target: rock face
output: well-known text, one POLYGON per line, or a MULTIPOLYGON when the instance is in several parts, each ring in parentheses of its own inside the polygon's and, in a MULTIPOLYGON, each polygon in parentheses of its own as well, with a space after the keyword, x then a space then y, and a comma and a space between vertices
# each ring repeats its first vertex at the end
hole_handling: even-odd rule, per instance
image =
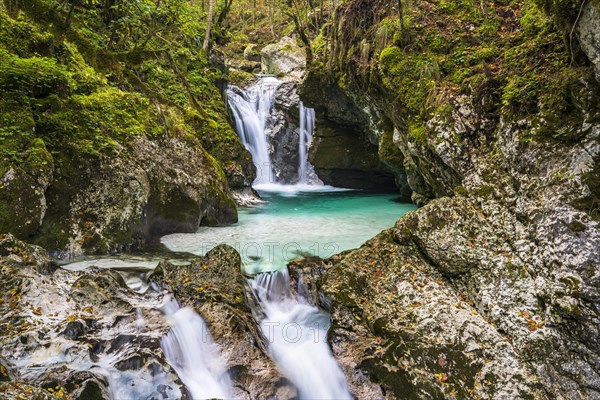
POLYGON ((252 314, 246 303, 244 291, 245 281, 240 271, 240 257, 232 247, 220 246, 186 266, 161 263, 154 272, 101 270, 94 268, 79 272, 72 272, 57 268, 45 255, 43 249, 20 242, 12 236, 2 236, 0 240, 0 284, 7 289, 1 296, 0 311, 3 317, 0 321, 2 346, 0 350, 0 398, 13 399, 20 395, 49 396, 53 393, 75 399, 124 398, 140 398, 189 399, 189 393, 165 358, 159 341, 171 328, 161 310, 166 300, 173 294, 181 305, 193 307, 207 322, 212 336, 221 347, 234 388, 234 397, 241 399, 270 398, 294 398, 297 392, 279 373, 265 353, 264 339, 253 320, 252 314), (133 273, 140 276, 149 275, 150 282, 172 292, 149 290, 137 292, 126 286, 124 278, 133 273))
MULTIPOLYGON (((473 91, 425 91, 424 96, 440 96, 437 108, 415 115, 423 110, 412 103, 423 80, 406 90, 411 81, 404 79, 415 65, 412 52, 394 47, 379 52, 367 69, 356 49, 370 34, 358 35, 357 26, 367 32, 378 32, 382 25, 390 15, 380 3, 356 1, 345 4, 338 12, 340 39, 359 35, 339 58, 348 61, 334 68, 345 77, 338 85, 313 69, 301 91, 301 98, 328 119, 332 105, 341 98, 349 104, 338 109, 366 110, 390 125, 379 132, 387 132, 385 145, 396 149, 396 165, 402 165, 415 202, 423 207, 401 219, 392 230, 383 233, 359 249, 336 257, 319 268, 326 270, 322 278, 315 278, 319 304, 330 307, 333 322, 332 347, 356 388, 364 378, 382 385, 381 397, 424 398, 536 398, 587 399, 600 397, 599 282, 596 266, 600 263, 599 187, 600 155, 600 90, 589 65, 570 70, 568 54, 562 52, 556 76, 577 76, 565 92, 541 92, 532 109, 514 111, 520 99, 508 96, 514 87, 509 64, 506 76, 497 76, 483 64, 480 78, 493 80, 473 91), (371 19, 359 20, 354 15, 359 7, 371 19), (502 97, 495 99, 489 91, 500 90, 502 97), (330 84, 326 92, 313 92, 330 84), (490 106, 504 100, 504 106, 490 106)), ((351 120, 357 113, 333 113, 338 121, 351 120)), ((446 75, 432 78, 436 89, 448 83, 446 75)), ((354 126, 369 126, 368 117, 353 120, 354 126)), ((370 141, 382 153, 382 141, 370 141)), ((536 39, 525 37, 521 49, 536 39)), ((442 28, 423 25, 423 30, 442 28)))
POLYGON ((299 89, 300 96, 307 106, 314 108, 316 113, 316 128, 309 158, 323 182, 334 186, 381 191, 391 191, 397 188, 403 197, 409 198, 411 193, 404 168, 402 154, 392 142, 393 128, 388 119, 365 101, 364 107, 360 107, 346 92, 336 85, 322 81, 317 73, 309 72, 299 89))
POLYGON ((47 210, 45 192, 53 179, 54 167, 52 156, 47 151, 43 141, 34 141, 27 151, 24 165, 8 167, 0 178, 0 224, 3 230, 25 238, 33 235, 40 227, 47 210))
POLYGON ((186 143, 173 139, 160 143, 141 138, 135 140, 126 148, 120 148, 113 157, 100 160, 97 165, 88 165, 83 169, 60 175, 46 193, 49 210, 34 240, 61 257, 83 253, 105 253, 134 247, 141 248, 153 243, 161 236, 173 232, 195 232, 200 225, 220 225, 237 221, 237 213, 234 203, 229 196, 229 188, 217 163, 204 150, 190 148, 186 143))
POLYGON ((283 37, 280 42, 268 45, 262 48, 261 52, 262 72, 268 74, 273 74, 277 76, 281 76, 285 75, 292 78, 297 79, 301 78, 306 68, 306 55, 304 49, 299 47, 294 39, 287 37, 283 37))
POLYGON ((274 109, 271 115, 271 125, 267 133, 270 146, 270 156, 277 181, 287 183, 296 183, 298 179, 299 151, 298 153, 299 133, 299 111, 300 101, 297 92, 297 83, 292 81, 282 83, 278 87, 276 93, 274 109))
POLYGON ((586 2, 582 7, 581 14, 577 25, 576 30, 580 45, 590 60, 594 65, 597 79, 600 81, 600 7, 592 2, 586 2))
POLYGON ((522 361, 508 339, 503 335, 461 295, 453 290, 415 247, 410 238, 402 234, 402 226, 382 233, 357 250, 335 258, 325 265, 326 273, 317 282, 322 297, 316 299, 331 312, 333 322, 330 337, 333 350, 358 398, 402 398, 411 399, 434 398, 545 398, 532 369, 522 361), (374 396, 373 388, 364 381, 375 383, 380 391, 374 396))

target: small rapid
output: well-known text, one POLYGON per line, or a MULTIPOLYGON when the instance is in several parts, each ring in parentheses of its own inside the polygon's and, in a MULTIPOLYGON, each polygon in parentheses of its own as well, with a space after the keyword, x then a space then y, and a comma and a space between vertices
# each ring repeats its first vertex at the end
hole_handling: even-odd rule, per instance
POLYGON ((222 359, 219 346, 213 341, 207 326, 202 317, 189 307, 179 309, 177 305, 174 311, 172 306, 169 316, 173 323, 171 330, 161 339, 161 346, 169 363, 173 366, 179 377, 185 385, 194 399, 205 399, 218 398, 227 399, 232 397, 232 385, 224 363, 222 359))
POLYGON ((261 308, 257 313, 265 316, 260 322, 260 327, 268 342, 271 355, 280 370, 297 388, 301 399, 351 399, 344 374, 330 351, 326 338, 330 323, 328 314, 311 305, 303 297, 295 298, 290 291, 290 279, 287 269, 270 273, 261 273, 248 280, 261 308))

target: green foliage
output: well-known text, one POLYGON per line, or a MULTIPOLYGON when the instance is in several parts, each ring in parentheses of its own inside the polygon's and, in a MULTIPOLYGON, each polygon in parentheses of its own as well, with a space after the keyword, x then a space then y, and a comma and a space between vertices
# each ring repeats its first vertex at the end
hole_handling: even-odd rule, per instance
POLYGON ((46 161, 34 151, 42 142, 64 173, 69 170, 73 162, 88 164, 103 155, 108 155, 140 136, 156 139, 176 137, 186 140, 193 146, 205 145, 215 148, 219 162, 226 163, 234 157, 244 157, 243 148, 226 119, 226 111, 216 83, 223 80, 222 73, 211 66, 201 48, 205 12, 193 2, 182 0, 115 2, 100 0, 66 3, 55 0, 32 0, 27 2, 10 2, 13 7, 10 13, 0 4, 0 89, 4 95, 0 99, 0 173, 11 165, 41 165, 46 161))
POLYGON ((424 114, 427 98, 431 90, 435 86, 435 81, 438 76, 436 59, 424 57, 421 54, 403 53, 398 47, 394 46, 384 49, 381 53, 379 59, 379 63, 381 70, 384 84, 393 89, 398 98, 406 108, 409 114, 415 116, 420 116, 424 114))
MULTIPOLYGON (((448 101, 457 95, 468 95, 475 109, 489 120, 499 121, 501 115, 508 120, 527 118, 534 121, 535 138, 574 139, 566 132, 579 131, 574 128, 584 117, 577 105, 594 84, 589 65, 574 67, 572 63, 584 64, 586 60, 571 55, 567 37, 572 25, 564 24, 557 26, 556 20, 573 22, 581 4, 580 0, 527 0, 505 3, 436 0, 404 4, 405 26, 401 30, 397 13, 376 2, 367 6, 356 0, 340 7, 332 24, 336 27, 336 37, 328 38, 328 29, 324 28, 315 40, 315 73, 328 74, 324 80, 336 81, 341 86, 349 82, 390 101, 389 107, 395 113, 402 109, 402 120, 408 121, 408 135, 418 143, 425 144, 427 132, 422 122, 436 116, 444 120, 452 106, 448 101), (332 54, 326 42, 335 40, 337 54, 332 54), (365 6, 358 14, 353 7, 365 6)), ((492 127, 481 134, 492 134, 492 127)))
POLYGON ((5 50, 0 49, 0 85, 5 91, 14 92, 20 92, 35 97, 43 97, 47 96, 51 93, 57 93, 62 96, 69 93, 68 77, 63 66, 58 66, 56 60, 45 57, 38 57, 22 58, 13 56, 5 50))

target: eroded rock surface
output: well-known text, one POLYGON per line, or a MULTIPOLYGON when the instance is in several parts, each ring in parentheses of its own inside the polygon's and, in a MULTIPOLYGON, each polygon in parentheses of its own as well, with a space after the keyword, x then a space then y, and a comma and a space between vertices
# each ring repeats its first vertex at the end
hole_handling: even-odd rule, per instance
POLYGON ((43 249, 20 242, 12 236, 3 236, 0 242, 0 283, 5 290, 0 297, 0 339, 3 343, 0 353, 0 379, 3 398, 34 395, 42 400, 52 393, 62 393, 75 399, 104 398, 146 398, 150 396, 165 399, 191 398, 188 391, 166 359, 161 346, 161 340, 171 327, 162 310, 168 299, 174 295, 181 305, 193 307, 207 322, 211 335, 220 346, 234 387, 234 397, 243 399, 266 398, 294 398, 296 391, 279 373, 265 353, 264 340, 254 322, 244 294, 245 281, 240 271, 240 257, 233 248, 221 246, 187 266, 175 266, 163 261, 149 277, 155 288, 137 292, 126 286, 124 278, 132 273, 143 276, 150 273, 142 271, 122 272, 92 268, 76 273, 59 268, 45 256, 43 249))

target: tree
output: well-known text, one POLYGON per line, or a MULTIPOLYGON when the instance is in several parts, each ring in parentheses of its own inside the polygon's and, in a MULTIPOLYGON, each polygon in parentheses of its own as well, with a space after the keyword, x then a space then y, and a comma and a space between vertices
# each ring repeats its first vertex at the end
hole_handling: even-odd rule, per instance
POLYGON ((209 8, 207 20, 206 31, 203 45, 203 49, 204 51, 208 51, 213 18, 215 2, 215 0, 209 0, 209 8))

